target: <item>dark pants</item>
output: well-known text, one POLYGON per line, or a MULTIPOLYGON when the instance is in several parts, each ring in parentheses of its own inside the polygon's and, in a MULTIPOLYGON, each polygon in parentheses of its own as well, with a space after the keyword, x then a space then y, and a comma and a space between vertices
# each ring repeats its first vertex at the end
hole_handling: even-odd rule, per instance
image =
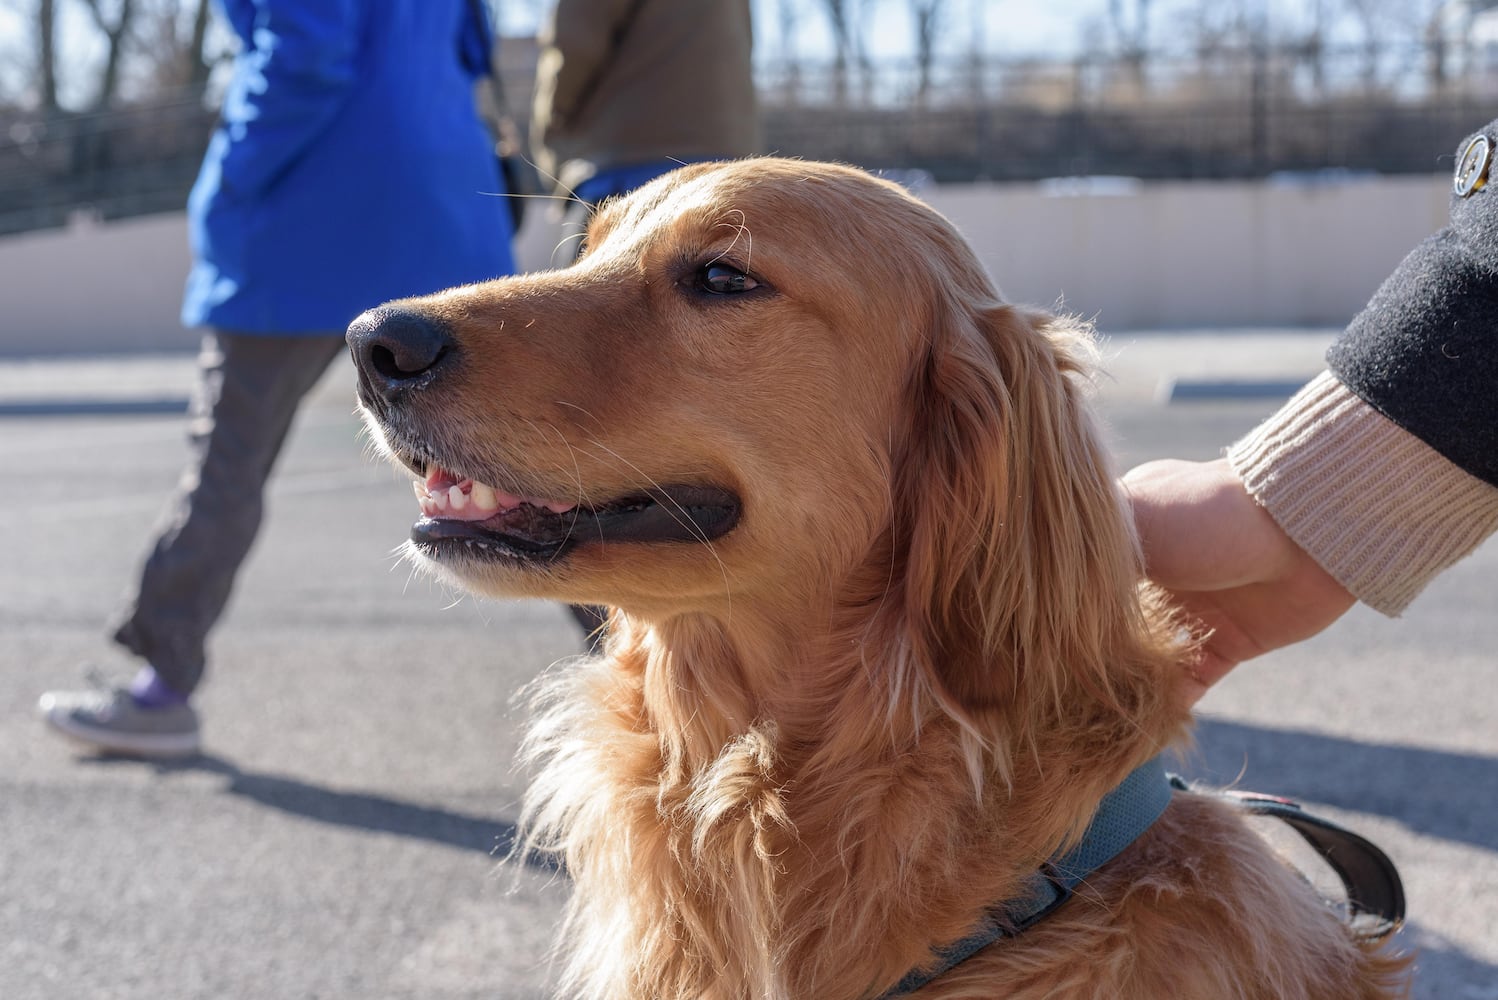
POLYGON ((199 379, 189 416, 191 458, 146 559, 137 586, 117 621, 114 640, 150 663, 167 686, 184 696, 196 689, 204 670, 206 637, 223 611, 236 575, 255 538, 262 520, 264 487, 302 399, 345 346, 343 335, 263 336, 216 331, 205 336, 199 358, 199 379))

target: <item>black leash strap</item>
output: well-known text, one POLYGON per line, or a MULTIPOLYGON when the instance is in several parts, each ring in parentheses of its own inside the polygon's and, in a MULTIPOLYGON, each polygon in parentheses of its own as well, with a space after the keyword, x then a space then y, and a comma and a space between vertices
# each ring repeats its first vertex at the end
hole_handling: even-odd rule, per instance
MULTIPOLYGON (((1276 796, 1233 790, 1205 792, 1201 789, 1189 788, 1197 794, 1214 794, 1234 802, 1250 814, 1271 816, 1284 822, 1297 832, 1335 872, 1345 888, 1351 913, 1351 927, 1358 936, 1370 940, 1378 940, 1398 930, 1404 921, 1406 906, 1402 881, 1394 863, 1379 847, 1360 835, 1325 818, 1306 811, 1299 803, 1276 796)), ((1175 775, 1171 778, 1177 788, 1188 789, 1187 784, 1175 775)))

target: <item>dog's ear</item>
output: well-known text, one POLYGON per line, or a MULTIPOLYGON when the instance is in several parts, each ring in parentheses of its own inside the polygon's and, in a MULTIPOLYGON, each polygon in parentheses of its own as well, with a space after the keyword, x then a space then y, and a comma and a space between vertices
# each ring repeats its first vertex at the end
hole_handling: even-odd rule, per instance
POLYGON ((1082 693, 1095 708, 1099 697, 1116 709, 1132 697, 1118 690, 1118 671, 1145 656, 1150 642, 1139 610, 1137 545, 1084 394, 1092 353, 1090 330, 1082 323, 947 290, 934 314, 927 345, 911 381, 914 427, 895 468, 895 539, 909 539, 902 560, 904 641, 912 660, 945 709, 977 734, 1004 719, 1006 731, 1028 727, 1021 712, 1073 712, 1082 693))

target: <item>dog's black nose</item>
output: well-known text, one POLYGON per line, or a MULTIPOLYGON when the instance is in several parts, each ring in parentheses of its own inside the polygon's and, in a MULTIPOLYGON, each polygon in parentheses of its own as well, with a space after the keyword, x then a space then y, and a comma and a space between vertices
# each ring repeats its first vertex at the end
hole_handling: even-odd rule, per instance
POLYGON ((407 391, 426 387, 453 356, 455 344, 444 324, 418 313, 391 307, 380 307, 361 314, 349 326, 346 338, 358 370, 361 387, 368 396, 393 399, 407 391))

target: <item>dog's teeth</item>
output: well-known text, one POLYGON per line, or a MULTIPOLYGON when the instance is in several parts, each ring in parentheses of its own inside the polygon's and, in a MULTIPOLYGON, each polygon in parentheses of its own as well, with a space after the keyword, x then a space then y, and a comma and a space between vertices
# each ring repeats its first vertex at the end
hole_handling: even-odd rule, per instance
POLYGON ((474 482, 470 496, 470 499, 476 508, 484 510, 497 510, 499 506, 495 490, 484 483, 474 482))
POLYGON ((578 504, 510 494, 483 483, 466 478, 456 485, 434 487, 433 476, 448 475, 436 466, 429 466, 429 480, 413 482, 412 487, 422 513, 429 517, 449 516, 469 512, 464 519, 481 520, 497 512, 514 510, 524 504, 559 515, 575 510, 578 504))

